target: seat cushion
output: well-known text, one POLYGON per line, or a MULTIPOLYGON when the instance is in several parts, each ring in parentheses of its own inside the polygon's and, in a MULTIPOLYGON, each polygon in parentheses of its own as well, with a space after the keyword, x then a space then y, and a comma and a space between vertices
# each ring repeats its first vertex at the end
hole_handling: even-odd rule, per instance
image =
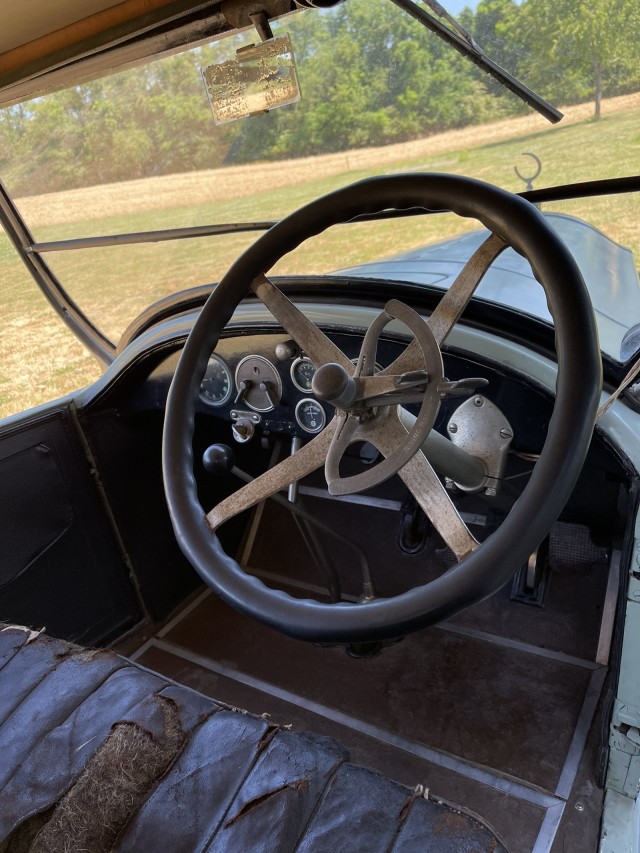
POLYGON ((273 853, 288 851, 436 851, 440 852, 505 851, 492 832, 476 818, 387 779, 371 770, 350 764, 348 752, 331 738, 289 731, 267 720, 230 708, 146 670, 109 651, 84 649, 16 625, 0 628, 0 820, 0 848, 4 851, 107 850, 142 851, 146 850, 273 853))

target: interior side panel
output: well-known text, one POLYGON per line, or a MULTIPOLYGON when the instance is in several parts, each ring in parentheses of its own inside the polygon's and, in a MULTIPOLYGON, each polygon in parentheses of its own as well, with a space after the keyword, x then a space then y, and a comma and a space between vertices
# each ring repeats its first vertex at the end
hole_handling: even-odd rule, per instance
POLYGON ((160 462, 160 449, 162 429, 162 416, 156 413, 135 417, 120 416, 116 411, 106 411, 85 419, 83 423, 113 514, 136 577, 147 611, 153 619, 162 618, 201 582, 177 546, 164 500, 160 462))
POLYGON ((118 549, 80 441, 67 411, 57 410, 36 421, 26 422, 0 437, 0 545, 3 557, 0 569, 0 618, 47 630, 51 635, 90 644, 109 640, 141 617, 140 608, 122 556, 118 549))

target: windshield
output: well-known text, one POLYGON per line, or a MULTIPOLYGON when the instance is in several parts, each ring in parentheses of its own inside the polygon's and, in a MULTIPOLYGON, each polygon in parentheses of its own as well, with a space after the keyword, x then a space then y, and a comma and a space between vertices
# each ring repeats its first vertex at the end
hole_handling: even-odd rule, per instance
MULTIPOLYGON (((243 222, 265 226, 319 195, 364 177, 414 170, 465 174, 515 191, 636 174, 639 160, 640 12, 636 0, 521 0, 485 0, 444 4, 489 56, 561 109, 565 117, 555 126, 388 0, 350 0, 331 9, 307 11, 273 22, 274 35, 291 35, 302 97, 298 102, 235 122, 215 125, 200 69, 235 57, 237 49, 259 41, 255 30, 0 111, 0 174, 38 244, 87 237, 243 222)), ((215 282, 258 233, 253 231, 205 238, 43 252, 46 261, 73 299, 112 342, 116 343, 130 322, 153 301, 188 287, 215 282)), ((640 321, 637 269, 640 256, 640 213, 637 193, 544 204, 543 211, 562 215, 563 233, 577 256, 595 304, 605 353, 618 361, 625 331, 640 321), (568 217, 585 222, 591 237, 568 217)), ((429 267, 434 258, 421 250, 478 228, 478 223, 445 215, 341 226, 309 243, 283 260, 273 272, 321 274, 418 252, 423 267, 409 280, 447 286, 429 267)), ((9 368, 19 340, 50 337, 60 373, 39 384, 60 394, 97 375, 92 359, 55 337, 56 317, 28 281, 4 238, 0 237, 0 258, 7 327, 27 331, 2 336, 2 362, 9 368)), ((537 297, 496 286, 484 296, 547 320, 537 297)), ((408 272, 386 269, 387 276, 406 279, 408 272)), ((457 263, 459 246, 444 252, 457 263)))

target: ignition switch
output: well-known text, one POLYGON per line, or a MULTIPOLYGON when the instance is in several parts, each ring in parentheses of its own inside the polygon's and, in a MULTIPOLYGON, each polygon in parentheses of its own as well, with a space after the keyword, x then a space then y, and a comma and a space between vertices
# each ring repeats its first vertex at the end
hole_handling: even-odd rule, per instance
POLYGON ((232 434, 236 442, 241 443, 245 443, 251 440, 254 435, 256 425, 260 423, 262 419, 260 415, 255 412, 232 410, 231 414, 232 422, 232 434))

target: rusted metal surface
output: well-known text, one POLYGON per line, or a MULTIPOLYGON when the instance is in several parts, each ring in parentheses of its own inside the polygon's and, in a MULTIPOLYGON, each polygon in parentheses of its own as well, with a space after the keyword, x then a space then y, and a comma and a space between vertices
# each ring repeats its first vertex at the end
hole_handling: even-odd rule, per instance
POLYGON ((337 425, 337 419, 333 419, 322 432, 292 455, 264 473, 218 504, 206 515, 206 522, 213 531, 229 519, 307 475, 323 465, 331 441, 337 425))
MULTIPOLYGON (((466 306, 488 266, 506 245, 501 238, 491 235, 473 256, 427 322, 409 307, 395 300, 389 302, 367 330, 356 367, 338 347, 264 276, 259 276, 251 285, 252 290, 317 367, 312 386, 316 395, 337 407, 336 416, 323 432, 291 456, 220 503, 206 515, 207 524, 213 531, 227 520, 302 478, 324 464, 329 492, 335 496, 364 491, 398 473, 459 561, 479 545, 465 526, 431 465, 421 451, 431 431, 442 397, 458 391, 456 385, 444 379, 440 346, 466 306), (404 323, 415 339, 390 367, 375 375, 376 354, 379 338, 385 327, 394 319, 404 323), (368 471, 343 479, 340 474, 340 462, 348 447, 356 441, 371 442, 386 458, 368 471), (406 401, 422 403, 418 417, 404 424, 398 416, 398 403, 406 401)), ((475 467, 471 464, 471 478, 475 484, 475 467)))
MULTIPOLYGON (((398 474, 409 489, 429 519, 456 556, 459 561, 476 549, 479 545, 466 526, 433 468, 422 452, 418 451, 405 466, 399 470, 398 474)), ((396 446, 406 439, 406 429, 395 415, 386 420, 383 428, 377 431, 375 445, 383 454, 391 453, 396 446)))
MULTIPOLYGON (((443 344, 446 338, 461 315, 491 263, 508 246, 497 234, 491 234, 487 239, 476 251, 469 260, 454 283, 444 295, 426 322, 439 346, 443 344)), ((406 350, 390 365, 381 373, 386 374, 395 374, 421 368, 419 346, 413 341, 406 350)))
MULTIPOLYGON (((420 448, 431 430, 441 402, 440 386, 443 380, 443 365, 440 350, 428 326, 416 312, 397 300, 391 300, 373 322, 365 334, 354 377, 356 383, 361 375, 371 376, 375 370, 377 346, 381 333, 391 320, 396 319, 402 322, 412 333, 420 351, 421 369, 395 376, 394 388, 386 404, 384 394, 379 408, 372 407, 366 399, 345 407, 336 401, 343 412, 339 414, 339 425, 327 455, 325 471, 329 492, 335 496, 364 491, 388 479, 407 463, 420 448), (396 389, 402 386, 403 378, 411 384, 417 376, 422 390, 418 398, 421 404, 419 414, 408 432, 396 431, 395 436, 401 439, 392 450, 387 444, 384 461, 361 473, 343 479, 339 472, 340 461, 349 445, 358 440, 368 441, 377 447, 378 432, 386 430, 386 422, 396 413, 396 389)), ((385 382, 390 378, 387 373, 381 381, 385 382)))
POLYGON ((324 364, 332 362, 338 363, 350 372, 353 372, 353 365, 347 356, 275 286, 263 275, 252 283, 251 288, 256 295, 317 367, 324 364))

